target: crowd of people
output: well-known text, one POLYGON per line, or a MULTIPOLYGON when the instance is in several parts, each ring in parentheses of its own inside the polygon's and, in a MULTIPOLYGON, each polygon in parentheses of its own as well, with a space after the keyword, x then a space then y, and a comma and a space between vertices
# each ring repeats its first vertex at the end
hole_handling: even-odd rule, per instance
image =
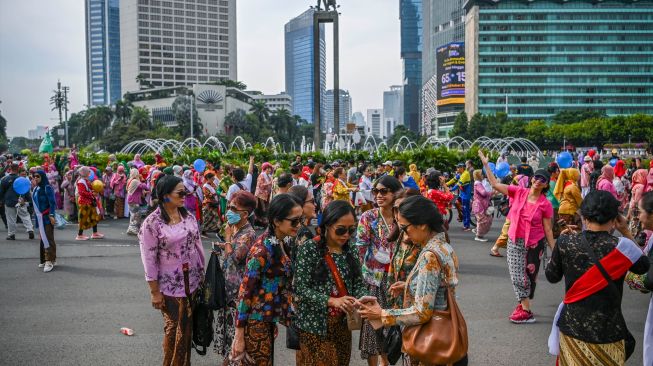
MULTIPOLYGON (((653 168, 644 168, 641 159, 623 160, 614 154, 606 162, 590 149, 564 168, 554 161, 543 167, 524 157, 504 173, 495 168, 508 160, 503 152, 495 164, 481 151, 479 168, 471 160, 459 163, 451 173, 394 160, 378 164, 338 160, 326 164, 299 156, 286 168, 250 157, 247 166, 232 166, 208 159, 197 165, 169 164, 158 154, 155 163, 147 166, 138 154, 130 162, 119 162, 111 155, 105 167, 81 166, 73 153, 67 166, 57 168, 48 155, 37 167, 10 156, 2 159, 3 178, 0 182, 0 198, 8 240, 15 240, 17 218, 21 221, 31 240, 34 236, 33 216, 40 236, 40 264, 47 273, 56 265, 55 223, 57 210, 79 225, 76 240, 103 239, 96 225, 101 220, 129 218, 126 235, 137 235, 153 307, 163 312, 164 325, 164 365, 190 365, 192 330, 192 298, 204 281, 205 257, 201 238, 220 238, 212 244, 225 276, 225 307, 215 313, 214 351, 232 365, 272 365, 278 323, 287 327, 287 336, 295 336, 297 365, 348 365, 352 356, 352 329, 360 330, 359 355, 370 365, 390 365, 392 338, 412 327, 426 326, 438 312, 451 308, 449 292, 456 293, 459 260, 450 237, 452 215, 477 242, 486 242, 494 220, 503 215, 504 225, 489 254, 499 258, 503 247, 517 306, 507 318, 515 325, 536 322, 533 302, 540 265, 552 284, 564 279, 566 294, 556 316, 549 346, 561 365, 623 365, 632 352, 633 340, 621 313, 622 284, 643 292, 653 290, 653 271, 650 264, 653 222, 653 168), (32 188, 26 194, 17 194, 12 187, 17 177, 30 177, 32 188)), ((645 332, 644 362, 653 362, 653 301, 645 332)), ((405 364, 436 365, 431 360, 406 351, 405 364)), ((464 354, 446 364, 466 365, 468 357, 464 354)))

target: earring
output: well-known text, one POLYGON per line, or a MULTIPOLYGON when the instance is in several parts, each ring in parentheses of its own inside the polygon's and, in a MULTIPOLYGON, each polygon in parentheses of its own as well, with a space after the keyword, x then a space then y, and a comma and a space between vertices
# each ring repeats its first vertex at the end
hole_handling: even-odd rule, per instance
POLYGON ((163 200, 165 203, 169 203, 171 201, 170 198, 166 197, 165 196, 163 200))

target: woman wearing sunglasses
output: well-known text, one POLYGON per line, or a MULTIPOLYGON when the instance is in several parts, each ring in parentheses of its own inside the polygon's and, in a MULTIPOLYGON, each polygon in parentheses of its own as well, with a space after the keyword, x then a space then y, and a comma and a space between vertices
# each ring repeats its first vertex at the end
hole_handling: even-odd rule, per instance
MULTIPOLYGON (((382 307, 387 307, 388 279, 388 270, 395 243, 388 239, 394 222, 393 206, 397 195, 402 189, 401 183, 394 176, 387 175, 376 181, 371 192, 378 208, 367 211, 361 215, 358 226, 356 246, 359 252, 359 259, 362 263, 362 273, 370 295, 377 298, 382 307)), ((387 358, 382 351, 384 340, 383 335, 376 332, 368 322, 364 322, 361 331, 359 347, 362 358, 367 360, 369 366, 375 366, 379 365, 379 355, 382 360, 381 365, 388 365, 387 358)))
MULTIPOLYGON (((303 210, 304 222, 302 222, 296 238, 295 239, 295 246, 300 246, 308 240, 312 239, 316 236, 309 228, 312 219, 316 218, 316 210, 315 199, 313 194, 313 190, 300 185, 297 185, 290 188, 288 193, 294 196, 301 202, 303 210)), ((293 253, 293 259, 295 254, 293 253)))
MULTIPOLYGON (((377 321, 385 327, 389 327, 397 325, 404 327, 422 324, 431 320, 434 310, 446 310, 448 306, 446 293, 447 287, 453 291, 457 285, 458 259, 452 247, 443 240, 443 220, 436 205, 430 200, 422 196, 414 196, 404 199, 399 208, 397 222, 403 234, 422 249, 404 285, 406 297, 403 302, 406 306, 391 309, 380 305, 378 301, 370 301, 364 300, 360 310, 361 316, 365 319, 377 321)), ((409 365, 427 366, 411 358, 409 365)), ((467 356, 453 365, 467 365, 467 356)))
POLYGON ((518 303, 515 309, 509 318, 511 322, 518 324, 536 322, 529 301, 534 298, 535 284, 546 242, 552 249, 555 245, 552 228, 553 208, 546 196, 549 186, 550 177, 547 171, 539 168, 531 179, 531 188, 526 188, 512 185, 508 186, 497 181, 488 164, 488 159, 480 149, 478 154, 482 161, 489 181, 494 189, 509 197, 511 207, 508 217, 510 224, 508 232, 507 257, 510 275, 518 303))
POLYGON ((56 244, 54 238, 54 232, 56 204, 54 190, 48 181, 46 174, 43 170, 39 170, 32 174, 32 180, 34 187, 32 194, 33 205, 37 224, 40 236, 40 262, 39 267, 43 267, 45 273, 52 271, 56 262, 56 244))
POLYGON ((150 288, 152 306, 162 312, 164 321, 163 365, 190 365, 191 349, 192 318, 189 314, 190 305, 187 296, 194 293, 203 280, 205 264, 204 250, 200 239, 197 221, 184 207, 186 191, 181 178, 166 175, 160 178, 156 183, 157 208, 144 220, 139 235, 140 248, 146 279, 150 288))
POLYGON ((232 360, 240 360, 246 355, 258 366, 272 365, 274 357, 273 346, 277 323, 287 324, 288 320, 289 305, 291 301, 290 284, 292 272, 289 251, 303 219, 302 208, 297 199, 288 194, 279 194, 272 199, 268 212, 268 228, 256 241, 248 254, 245 273, 240 287, 238 298, 236 328, 230 356, 232 360))
POLYGON ((324 210, 320 230, 323 234, 317 241, 309 240, 299 247, 295 265, 294 287, 296 300, 297 326, 300 330, 300 350, 297 355, 298 365, 307 366, 346 366, 350 364, 351 348, 351 332, 348 328, 345 313, 354 313, 356 300, 367 293, 363 280, 359 262, 350 241, 356 230, 356 221, 354 209, 347 201, 334 201, 324 210))
POLYGON ((232 199, 228 206, 226 216, 225 243, 217 243, 222 253, 222 266, 226 283, 225 285, 227 297, 227 308, 219 310, 216 314, 216 335, 214 345, 215 351, 223 357, 228 357, 235 330, 235 322, 237 314, 236 308, 239 288, 245 272, 246 259, 249 252, 256 239, 256 233, 248 219, 256 207, 257 203, 256 197, 249 192, 242 190, 233 194, 232 199))

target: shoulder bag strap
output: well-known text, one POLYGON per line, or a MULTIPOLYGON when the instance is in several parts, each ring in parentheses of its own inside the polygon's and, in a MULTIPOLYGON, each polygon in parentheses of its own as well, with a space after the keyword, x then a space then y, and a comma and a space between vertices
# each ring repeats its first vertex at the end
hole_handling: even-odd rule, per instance
POLYGON ((339 295, 344 296, 348 295, 347 289, 342 278, 330 253, 327 252, 324 258, 334 278, 339 295))
POLYGON ((594 251, 589 244, 586 238, 584 233, 580 233, 581 244, 587 252, 592 262, 594 262, 597 267, 607 282, 609 287, 613 293, 613 298, 616 306, 617 305, 619 294, 618 288, 598 259, 594 251))

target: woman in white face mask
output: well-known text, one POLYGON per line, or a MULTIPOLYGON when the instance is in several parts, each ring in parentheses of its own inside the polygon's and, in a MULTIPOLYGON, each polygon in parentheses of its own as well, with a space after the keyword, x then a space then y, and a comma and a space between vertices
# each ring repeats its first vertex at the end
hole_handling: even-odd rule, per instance
POLYGON ((247 255, 256 239, 256 234, 248 219, 249 215, 253 212, 256 206, 256 197, 249 192, 242 190, 235 193, 227 208, 226 216, 227 224, 225 231, 225 243, 215 243, 221 253, 221 259, 226 283, 227 303, 227 308, 217 311, 216 332, 214 350, 223 357, 227 357, 231 351, 231 346, 235 331, 236 309, 238 292, 245 269, 247 255))

